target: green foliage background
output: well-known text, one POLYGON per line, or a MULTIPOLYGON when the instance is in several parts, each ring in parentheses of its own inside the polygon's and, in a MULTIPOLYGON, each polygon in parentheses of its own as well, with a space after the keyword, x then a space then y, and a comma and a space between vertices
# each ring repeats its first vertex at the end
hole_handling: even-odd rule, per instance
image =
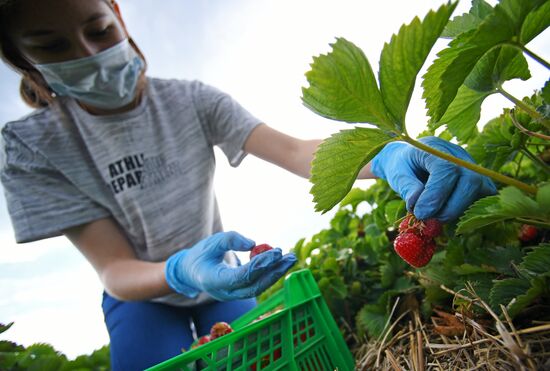
MULTIPOLYGON (((548 319, 550 311, 550 147, 549 134, 550 90, 548 82, 533 95, 520 100, 502 88, 503 82, 514 79, 529 80, 531 76, 526 55, 549 67, 548 63, 526 48, 527 44, 550 25, 550 0, 502 0, 494 7, 482 0, 473 0, 470 12, 448 20, 456 4, 449 3, 401 28, 383 48, 380 59, 378 82, 364 53, 351 42, 340 38, 332 45, 332 52, 315 58, 307 75, 309 86, 303 89, 304 104, 319 115, 339 121, 369 124, 369 128, 357 127, 335 134, 319 147, 312 168, 312 192, 317 210, 325 212, 338 204, 338 210, 328 227, 308 239, 301 239, 293 249, 299 261, 294 269, 308 268, 312 271, 331 310, 348 340, 358 338, 360 342, 383 336, 388 323, 405 311, 417 308, 427 317, 436 305, 449 310, 464 310, 476 315, 482 315, 466 301, 460 301, 443 288, 462 293, 469 282, 475 293, 501 315, 501 304, 519 324, 537 319, 548 319), (422 84, 430 121, 421 136, 434 135, 457 142, 470 153, 480 167, 472 169, 494 178, 500 193, 478 200, 457 222, 446 225, 444 234, 436 240, 439 247, 430 264, 421 269, 414 269, 401 260, 393 250, 392 242, 396 235, 396 222, 406 214, 404 202, 381 179, 367 189, 350 189, 360 169, 374 157, 386 143, 400 139, 417 146, 418 142, 407 135, 405 119, 416 77, 437 38, 442 36, 453 39, 428 68, 422 84), (514 110, 504 109, 501 115, 479 126, 482 102, 491 94, 501 94, 516 104, 514 110), (537 238, 527 242, 519 240, 520 229, 525 223, 539 228, 537 238)), ((283 285, 281 281, 260 297, 264 299, 283 285)))

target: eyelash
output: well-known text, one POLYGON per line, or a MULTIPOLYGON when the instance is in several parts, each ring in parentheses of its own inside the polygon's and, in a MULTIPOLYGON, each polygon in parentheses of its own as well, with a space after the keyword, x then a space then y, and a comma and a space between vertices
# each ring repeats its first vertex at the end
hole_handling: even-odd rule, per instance
MULTIPOLYGON (((46 45, 37 47, 42 50, 51 52, 55 51, 59 51, 63 49, 65 43, 61 41, 46 45)), ((91 37, 98 38, 102 38, 108 36, 112 29, 112 25, 110 25, 99 31, 90 32, 89 34, 91 37)))
POLYGON ((90 34, 94 37, 101 37, 105 36, 111 31, 112 27, 111 25, 110 25, 99 31, 91 32, 90 34))
POLYGON ((62 42, 58 42, 47 45, 37 47, 42 50, 48 51, 52 51, 59 50, 64 46, 64 43, 62 42))

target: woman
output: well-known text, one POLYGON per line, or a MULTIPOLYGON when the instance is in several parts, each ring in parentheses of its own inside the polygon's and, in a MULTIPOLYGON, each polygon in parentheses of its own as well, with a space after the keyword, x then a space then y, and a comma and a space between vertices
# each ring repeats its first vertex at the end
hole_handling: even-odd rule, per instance
MULTIPOLYGON (((249 153, 304 177, 309 177, 311 159, 320 140, 303 141, 276 131, 255 118, 229 96, 197 81, 160 80, 146 76, 146 60, 127 32, 116 2, 107 0, 0 0, 0 47, 3 60, 22 75, 21 94, 26 102, 37 109, 29 116, 6 124, 2 131, 4 159, 0 174, 17 241, 21 243, 61 235, 67 236, 93 266, 105 287, 103 309, 111 343, 112 369, 123 370, 143 369, 174 356, 193 341, 193 326, 199 335, 205 334, 214 322, 230 322, 255 306, 255 297, 281 277, 297 261, 292 253, 283 255, 279 248, 259 255, 241 266, 233 251, 249 251, 255 243, 235 232, 223 232, 212 185, 214 170, 213 146, 219 146, 234 167, 249 153)), ((383 177, 407 202, 407 206, 420 218, 436 217, 444 221, 456 218, 477 197, 495 191, 490 181, 400 142, 388 145, 360 174, 361 178, 383 177)), ((425 143, 469 160, 468 155, 459 147, 436 138, 425 138, 425 143)))

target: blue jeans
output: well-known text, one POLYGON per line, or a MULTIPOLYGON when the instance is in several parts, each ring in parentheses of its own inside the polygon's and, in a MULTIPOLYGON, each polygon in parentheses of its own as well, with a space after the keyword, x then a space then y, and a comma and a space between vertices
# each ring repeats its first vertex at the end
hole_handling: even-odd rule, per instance
POLYGON ((208 334, 212 325, 217 322, 223 321, 229 323, 256 306, 255 298, 225 302, 215 302, 187 308, 144 301, 119 301, 104 292, 102 306, 110 339, 111 367, 113 371, 126 371, 143 370, 182 353, 182 349, 189 349, 194 339, 192 322, 198 336, 208 334))

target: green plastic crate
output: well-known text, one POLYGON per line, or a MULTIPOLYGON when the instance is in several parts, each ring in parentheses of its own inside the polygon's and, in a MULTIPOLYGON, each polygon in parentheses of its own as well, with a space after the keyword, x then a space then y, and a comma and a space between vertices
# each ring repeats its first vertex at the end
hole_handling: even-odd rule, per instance
POLYGON ((209 370, 247 371, 252 370, 270 370, 345 371, 354 369, 354 359, 341 334, 328 308, 310 271, 305 269, 289 274, 284 283, 284 288, 232 323, 233 332, 161 363, 147 371, 182 370, 188 371, 209 370))

